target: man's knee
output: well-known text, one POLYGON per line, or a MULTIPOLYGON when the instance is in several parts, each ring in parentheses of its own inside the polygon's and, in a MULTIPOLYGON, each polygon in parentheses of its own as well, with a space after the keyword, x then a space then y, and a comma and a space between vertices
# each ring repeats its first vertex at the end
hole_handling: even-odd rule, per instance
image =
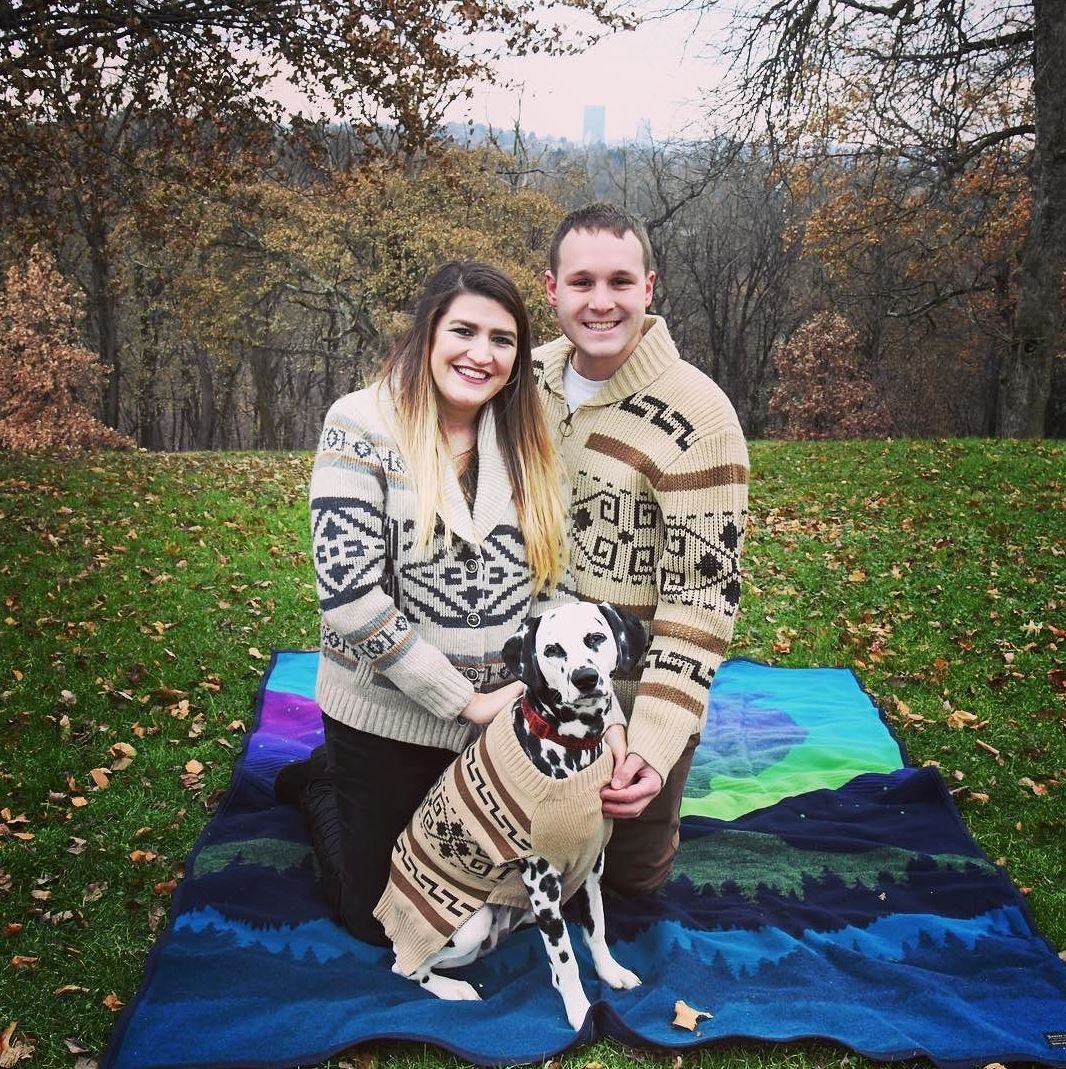
POLYGON ((630 898, 650 896, 657 892, 665 883, 669 877, 672 865, 672 859, 664 864, 652 865, 630 859, 627 863, 606 864, 603 876, 603 884, 612 892, 623 897, 630 898))

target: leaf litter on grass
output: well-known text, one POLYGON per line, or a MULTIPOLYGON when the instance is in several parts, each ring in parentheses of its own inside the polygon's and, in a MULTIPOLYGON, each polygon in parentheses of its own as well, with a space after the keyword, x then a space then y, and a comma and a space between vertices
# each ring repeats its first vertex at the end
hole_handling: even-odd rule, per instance
MULTIPOLYGON (((3 670, 0 764, 5 830, 0 833, 0 917, 7 955, 28 964, 0 971, 0 1005, 13 1006, 34 1047, 33 1064, 53 1068, 100 1051, 114 1022, 113 1008, 131 998, 187 855, 229 777, 265 658, 274 647, 304 648, 317 644, 317 609, 308 551, 306 491, 311 456, 102 454, 68 464, 12 455, 0 456, 0 509, 10 540, 0 565, 1 627, 15 640, 13 662, 3 670)), ((976 837, 1028 893, 1042 929, 1058 947, 1066 946, 1066 892, 1055 875, 1064 829, 1066 663, 1063 658, 1066 544, 1061 519, 1063 448, 1056 443, 924 442, 756 443, 752 445, 751 527, 744 558, 745 589, 732 654, 790 665, 842 664, 856 668, 917 763, 938 764, 976 837)), ((789 1050, 766 1056, 766 1065, 838 1063, 789 1050)), ((631 1063, 608 1043, 584 1052, 609 1066, 631 1063)), ((727 1055, 703 1054, 691 1064, 722 1065, 727 1055)), ((407 1055, 387 1055, 380 1064, 409 1064, 407 1055)), ((436 1054, 422 1064, 452 1064, 436 1054)))

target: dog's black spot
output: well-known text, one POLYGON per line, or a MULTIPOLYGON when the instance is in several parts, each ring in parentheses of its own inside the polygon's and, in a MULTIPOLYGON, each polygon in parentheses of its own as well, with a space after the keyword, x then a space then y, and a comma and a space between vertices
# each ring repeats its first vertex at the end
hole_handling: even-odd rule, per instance
POLYGON ((566 651, 562 645, 558 643, 549 643, 544 648, 543 652, 544 656, 556 659, 565 660, 567 656, 566 651))
POLYGON ((569 961, 569 956, 567 952, 563 951, 559 954, 559 959, 561 963, 565 963, 569 961))
POLYGON ((531 865, 535 873, 541 875, 547 872, 549 868, 549 863, 545 858, 539 857, 535 861, 531 861, 531 865))
POLYGON ((588 633, 584 638, 584 642, 585 646, 594 651, 599 649, 608 638, 605 634, 598 632, 588 633))
POLYGON ((429 976, 427 975, 428 976, 423 976, 420 981, 421 984, 426 984, 429 980, 429 976))
POLYGON ((550 909, 543 909, 536 913, 535 918, 538 927, 552 946, 558 946, 562 939, 565 928, 562 918, 554 911, 550 909))
POLYGON ((542 878, 539 885, 540 889, 547 897, 551 901, 558 901, 561 894, 561 889, 559 881, 554 873, 547 873, 542 878))

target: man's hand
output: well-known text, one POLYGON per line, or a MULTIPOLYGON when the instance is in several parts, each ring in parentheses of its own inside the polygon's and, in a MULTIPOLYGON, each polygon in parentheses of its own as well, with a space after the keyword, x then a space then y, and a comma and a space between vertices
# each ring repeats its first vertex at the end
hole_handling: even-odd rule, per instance
POLYGON ((488 693, 475 693, 468 705, 460 714, 460 718, 472 724, 483 726, 491 722, 500 711, 511 708, 515 700, 521 697, 525 689, 525 684, 520 681, 516 681, 508 685, 488 693))
POLYGON ((650 802, 662 790, 663 782, 659 774, 637 754, 629 753, 620 767, 616 763, 614 775, 609 785, 601 789, 600 795, 603 802, 603 816, 618 819, 632 819, 639 816, 650 802))

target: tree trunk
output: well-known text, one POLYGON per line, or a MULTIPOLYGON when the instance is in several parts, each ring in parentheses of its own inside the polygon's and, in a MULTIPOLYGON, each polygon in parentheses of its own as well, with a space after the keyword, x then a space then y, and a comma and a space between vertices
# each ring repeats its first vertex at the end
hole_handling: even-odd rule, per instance
POLYGON ((197 355, 197 364, 199 384, 199 394, 196 407, 197 415, 194 445, 197 450, 210 450, 214 443, 217 415, 214 379, 209 354, 199 349, 197 355))
POLYGON ((103 419, 108 426, 118 429, 120 409, 120 364, 119 345, 106 225, 100 218, 94 217, 86 230, 90 266, 89 303, 91 313, 96 325, 98 350, 102 364, 107 373, 103 401, 103 419))
POLYGON ((1066 5, 1060 0, 1034 0, 1034 98, 1036 135, 1032 174, 1032 213, 1018 271, 1018 296, 1011 347, 1002 365, 995 430, 1000 437, 1038 437, 1045 433, 1053 363, 1059 347, 1062 318, 1062 289, 1066 255, 1066 58, 1066 5))

